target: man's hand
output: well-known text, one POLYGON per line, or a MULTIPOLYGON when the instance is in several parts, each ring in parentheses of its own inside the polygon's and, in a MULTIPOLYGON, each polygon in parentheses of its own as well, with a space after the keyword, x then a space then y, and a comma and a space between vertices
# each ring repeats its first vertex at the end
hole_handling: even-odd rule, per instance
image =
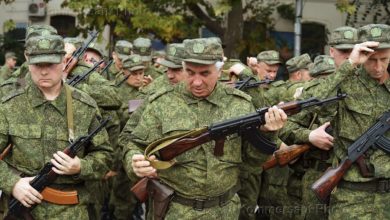
POLYGON ((73 159, 64 153, 60 151, 57 151, 57 153, 53 154, 54 159, 51 159, 51 163, 55 166, 51 169, 56 173, 62 175, 70 175, 79 174, 81 170, 81 164, 80 160, 76 155, 73 159))
POLYGON ((269 108, 267 113, 265 115, 265 119, 266 123, 260 128, 262 131, 276 131, 280 129, 284 126, 287 121, 287 116, 284 111, 276 106, 272 106, 274 107, 269 108))
POLYGON ((255 57, 247 57, 247 65, 252 71, 252 72, 257 74, 256 68, 257 64, 257 58, 255 57))
POLYGON ((103 180, 107 180, 113 177, 118 175, 118 172, 110 170, 110 171, 107 172, 103 178, 103 180))
POLYGON ((371 55, 375 52, 373 48, 375 48, 379 46, 379 42, 372 41, 368 41, 359 44, 355 44, 353 49, 349 57, 349 62, 350 62, 352 66, 357 66, 357 65, 365 63, 371 55))
MULTIPOLYGON (((149 161, 145 159, 144 155, 139 154, 135 154, 132 158, 132 167, 135 174, 139 177, 156 177, 157 175, 156 169, 152 167, 149 161)), ((149 160, 156 160, 156 158, 153 154, 150 158, 149 156, 149 160)))
POLYGON ((29 184, 34 178, 35 177, 25 177, 27 178, 22 178, 17 182, 13 188, 12 192, 12 196, 17 199, 17 200, 23 204, 23 206, 28 207, 28 208, 37 203, 41 203, 43 196, 29 184))
POLYGON ((153 80, 153 79, 149 74, 148 76, 144 76, 143 81, 143 86, 146 86, 150 84, 153 80))
POLYGON ((330 122, 326 122, 321 126, 314 130, 310 132, 309 137, 309 139, 310 143, 311 143, 318 148, 324 150, 330 150, 333 146, 333 144, 334 138, 325 131, 325 130, 330 124, 330 122))
POLYGON ((235 76, 239 76, 241 73, 245 68, 245 66, 244 65, 240 63, 237 63, 235 64, 228 69, 228 72, 230 77, 235 76))

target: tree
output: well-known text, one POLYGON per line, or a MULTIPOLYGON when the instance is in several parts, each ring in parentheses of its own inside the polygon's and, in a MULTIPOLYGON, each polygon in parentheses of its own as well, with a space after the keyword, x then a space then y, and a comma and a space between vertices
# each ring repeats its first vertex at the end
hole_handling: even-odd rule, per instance
MULTIPOLYGON (((166 42, 173 42, 188 38, 198 37, 198 31, 200 27, 204 26, 219 37, 220 37, 226 46, 225 51, 227 56, 238 57, 239 53, 248 48, 259 48, 262 43, 260 38, 256 39, 245 39, 243 33, 245 25, 255 22, 264 24, 265 28, 264 27, 260 35, 265 36, 267 31, 273 27, 273 22, 270 17, 275 8, 279 3, 276 1, 254 0, 220 0, 216 1, 198 0, 162 0, 158 1, 124 0, 66 0, 63 4, 64 7, 68 7, 78 13, 78 20, 82 29, 93 29, 102 30, 106 24, 111 26, 111 36, 115 39, 122 38, 133 39, 137 36, 151 34, 161 39, 166 42)), ((265 47, 269 49, 276 46, 268 41, 265 47)), ((249 37, 253 33, 245 33, 249 37)), ((260 30, 250 30, 257 33, 260 30)))
POLYGON ((390 24, 390 11, 389 7, 390 1, 388 0, 374 0, 370 1, 356 0, 337 0, 336 5, 339 11, 347 14, 346 25, 355 26, 360 26, 369 23, 381 23, 390 24))

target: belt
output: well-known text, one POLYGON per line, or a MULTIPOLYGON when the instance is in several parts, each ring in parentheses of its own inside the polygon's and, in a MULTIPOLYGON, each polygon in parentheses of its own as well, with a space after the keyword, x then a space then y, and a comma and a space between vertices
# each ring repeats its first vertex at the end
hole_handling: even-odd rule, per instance
POLYGON ((220 195, 215 197, 211 197, 204 199, 194 199, 186 198, 176 194, 173 197, 172 201, 187 206, 192 206, 195 210, 200 211, 201 211, 206 208, 212 208, 210 207, 220 206, 220 207, 224 206, 230 201, 240 188, 240 184, 237 184, 230 189, 224 193, 220 195))
POLYGON ((354 190, 370 192, 377 193, 389 193, 390 191, 390 179, 378 179, 373 181, 365 182, 352 182, 341 180, 339 184, 338 183, 338 187, 343 188, 354 190))

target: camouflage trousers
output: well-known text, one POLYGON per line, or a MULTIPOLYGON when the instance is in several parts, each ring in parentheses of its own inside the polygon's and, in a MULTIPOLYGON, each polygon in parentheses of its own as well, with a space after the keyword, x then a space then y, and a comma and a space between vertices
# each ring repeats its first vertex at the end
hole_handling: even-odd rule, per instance
POLYGON ((86 205, 56 205, 45 202, 42 202, 42 203, 36 206, 31 212, 35 220, 61 220, 65 219, 70 220, 87 220, 89 219, 87 207, 86 205))
MULTIPOLYGON (((221 207, 217 206, 210 208, 204 209, 200 211, 196 210, 192 207, 179 204, 180 203, 171 202, 166 213, 165 220, 176 220, 180 219, 193 220, 236 220, 239 218, 240 208, 240 200, 238 195, 236 194, 227 204, 221 207)), ((153 210, 150 210, 147 216, 147 219, 153 219, 153 210)))
POLYGON ((132 218, 132 214, 137 204, 137 200, 130 190, 131 186, 135 183, 135 178, 130 180, 126 173, 123 169, 120 169, 117 176, 113 177, 112 182, 112 186, 110 200, 110 206, 113 210, 113 213, 116 219, 121 220, 126 220, 132 218))
POLYGON ((240 196, 241 206, 239 219, 246 220, 254 220, 256 216, 255 217, 255 213, 257 206, 257 202, 260 191, 262 180, 261 182, 262 177, 261 173, 255 172, 257 173, 251 173, 242 171, 240 175, 240 180, 241 188, 238 192, 239 198, 240 196))
POLYGON ((331 195, 329 211, 329 219, 333 220, 338 220, 340 219, 347 220, 351 219, 356 220, 384 219, 390 219, 390 193, 380 193, 366 192, 354 190, 343 188, 337 188, 335 192, 331 195))

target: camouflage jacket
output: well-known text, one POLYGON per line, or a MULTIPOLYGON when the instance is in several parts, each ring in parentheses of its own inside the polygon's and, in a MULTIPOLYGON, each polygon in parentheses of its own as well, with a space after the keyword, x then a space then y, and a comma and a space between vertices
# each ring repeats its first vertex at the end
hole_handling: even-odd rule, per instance
MULTIPOLYGON (((88 78, 76 86, 79 89, 85 92, 93 98, 96 102, 99 108, 102 108, 108 110, 115 110, 117 109, 122 105, 118 97, 117 91, 113 84, 108 81, 102 77, 99 73, 93 72, 88 78)), ((73 70, 68 78, 70 78, 75 75, 81 75, 87 71, 92 67, 83 62, 79 62, 73 70)))
MULTIPOLYGON (((143 152, 147 144, 164 137, 181 132, 209 125, 212 123, 233 118, 253 112, 254 108, 251 102, 251 98, 242 92, 219 83, 217 85, 213 92, 207 98, 201 99, 195 97, 186 89, 184 84, 180 84, 169 90, 155 94, 149 98, 150 103, 146 107, 137 126, 131 134, 131 141, 124 146, 124 166, 130 176, 132 171, 131 162, 132 155, 143 152)), ((237 183, 239 174, 239 165, 243 162, 247 163, 253 159, 257 164, 253 167, 260 167, 260 165, 266 158, 258 150, 247 144, 243 144, 240 136, 234 134, 227 137, 224 147, 224 152, 223 156, 219 157, 214 156, 213 152, 214 148, 214 142, 209 142, 188 151, 176 157, 176 164, 169 169, 157 171, 161 180, 172 187, 178 193, 189 198, 203 198, 216 196, 226 191, 237 183), (260 156, 262 160, 258 159, 260 156)))
POLYGON ((12 73, 12 77, 15 78, 24 78, 27 74, 29 71, 28 65, 27 62, 24 62, 19 68, 12 73))
MULTIPOLYGON (((12 167, 26 176, 33 176, 53 157, 53 153, 64 150, 69 145, 66 109, 66 99, 65 88, 63 87, 59 96, 53 101, 47 101, 39 89, 33 83, 24 89, 15 91, 15 93, 3 98, 0 107, 0 149, 2 152, 10 142, 13 146, 12 150, 0 164, 0 176, 2 180, 0 184, 0 188, 9 195, 13 187, 20 177, 9 168, 12 167)), ((77 154, 81 161, 81 173, 76 176, 61 176, 56 179, 55 183, 60 184, 76 184, 88 180, 94 180, 101 179, 110 166, 112 149, 108 143, 107 134, 105 130, 96 135, 91 144, 84 148, 77 154)), ((75 130, 75 138, 89 133, 98 126, 98 118, 100 115, 94 100, 84 93, 72 88, 72 100, 75 130)))
MULTIPOLYGON (((310 90, 308 95, 322 98, 332 96, 336 94, 338 88, 348 95, 346 99, 333 105, 324 106, 316 112, 321 116, 326 116, 338 109, 331 122, 335 139, 334 153, 336 157, 334 162, 337 163, 345 157, 347 153, 347 148, 363 133, 376 122, 376 120, 381 114, 389 109, 388 104, 390 101, 390 80, 385 81, 383 85, 378 84, 378 82, 370 77, 363 67, 355 69, 346 61, 336 73, 324 79, 316 89, 310 90)), ((380 150, 369 150, 367 162, 375 169, 375 178, 390 178, 390 156, 380 150)), ((344 176, 344 179, 356 182, 367 181, 371 179, 361 177, 358 167, 354 165, 344 176)), ((308 142, 308 132, 296 137, 301 141, 308 142)))
POLYGON ((7 67, 7 65, 5 65, 1 67, 0 70, 0 79, 2 82, 5 81, 10 78, 13 71, 13 70, 7 67))

